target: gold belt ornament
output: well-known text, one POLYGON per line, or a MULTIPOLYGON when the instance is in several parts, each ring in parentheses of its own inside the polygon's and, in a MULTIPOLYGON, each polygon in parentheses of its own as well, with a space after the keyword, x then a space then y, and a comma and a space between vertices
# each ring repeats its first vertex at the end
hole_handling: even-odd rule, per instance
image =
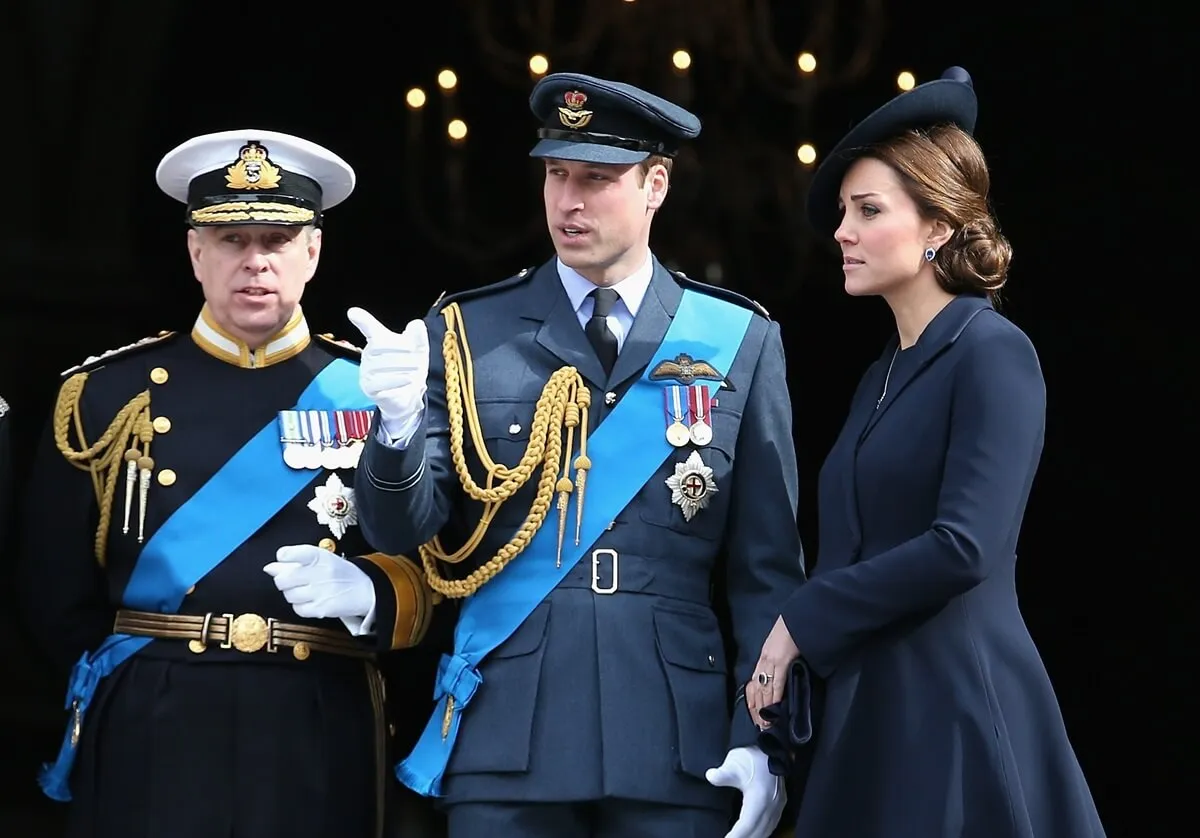
POLYGON ((213 643, 224 649, 233 649, 246 655, 264 651, 275 654, 280 647, 291 648, 293 657, 305 661, 313 651, 364 659, 374 658, 374 651, 350 635, 308 625, 286 623, 252 613, 235 615, 231 613, 196 615, 159 614, 122 609, 118 611, 113 632, 165 639, 187 640, 189 649, 196 654, 201 654, 213 643))

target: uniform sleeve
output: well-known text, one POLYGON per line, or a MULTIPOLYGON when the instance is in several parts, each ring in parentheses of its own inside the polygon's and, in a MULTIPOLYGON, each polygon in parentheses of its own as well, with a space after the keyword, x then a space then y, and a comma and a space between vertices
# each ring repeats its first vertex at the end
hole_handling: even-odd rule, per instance
POLYGON ((375 615, 372 629, 379 652, 410 648, 420 643, 428 629, 433 609, 432 592, 426 581, 423 569, 415 562, 404 556, 374 553, 362 556, 348 557, 350 561, 366 573, 373 583, 376 595, 375 615))
POLYGON ((967 349, 954 374, 950 433, 935 518, 926 532, 881 554, 815 577, 791 596, 783 611, 784 620, 803 657, 820 675, 826 676, 874 634, 897 622, 941 606, 979 584, 1004 560, 1014 529, 1018 527, 1044 442, 1045 386, 1036 354, 1026 337, 1013 329, 989 334, 967 349))
POLYGON ((424 418, 404 449, 389 447, 378 439, 379 415, 376 411, 359 466, 361 478, 356 486, 359 520, 364 536, 375 549, 391 554, 411 553, 438 533, 449 519, 453 495, 458 486, 451 459, 445 381, 441 347, 446 325, 439 315, 431 315, 427 320, 431 352, 424 418))
MULTIPOLYGON (((89 471, 73 467, 55 445, 52 420, 45 430, 19 505, 20 545, 17 577, 22 614, 37 645, 61 671, 67 672, 85 652, 93 651, 111 632, 116 611, 108 601, 105 574, 94 553, 99 509, 89 471)), ((83 416, 85 434, 95 434, 97 426, 89 427, 85 401, 83 416)), ((118 519, 111 526, 122 525, 118 519)))
MULTIPOLYGON (((786 379, 786 365, 778 324, 770 322, 743 413, 735 457, 729 524, 725 539, 726 585, 736 653, 734 672, 736 684, 744 684, 750 679, 764 642, 789 595, 805 582, 802 547, 797 527, 798 482, 796 456, 792 432, 792 409, 786 379)), ((754 745, 758 732, 740 700, 734 712, 730 747, 754 745)))

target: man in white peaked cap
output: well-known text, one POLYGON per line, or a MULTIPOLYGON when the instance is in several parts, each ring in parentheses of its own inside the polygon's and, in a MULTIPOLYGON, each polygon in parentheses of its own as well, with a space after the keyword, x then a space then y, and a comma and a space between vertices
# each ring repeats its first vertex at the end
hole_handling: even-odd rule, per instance
MULTIPOLYGON (((30 488, 33 514, 24 547, 23 580, 33 633, 68 677, 69 723, 58 759, 43 768, 40 785, 51 798, 71 801, 71 838, 217 838, 373 838, 382 834, 392 752, 381 662, 420 689, 420 712, 427 712, 433 667, 417 648, 431 618, 431 600, 421 572, 408 561, 373 551, 360 533, 354 489, 372 404, 359 389, 359 349, 310 332, 299 302, 322 254, 322 214, 348 197, 356 184, 353 169, 334 153, 298 137, 256 129, 208 134, 183 143, 163 157, 156 174, 161 190, 186 206, 187 248, 205 302, 190 331, 166 332, 102 354, 66 372, 30 488)), ((397 721, 420 716, 404 707, 401 694, 397 721)))

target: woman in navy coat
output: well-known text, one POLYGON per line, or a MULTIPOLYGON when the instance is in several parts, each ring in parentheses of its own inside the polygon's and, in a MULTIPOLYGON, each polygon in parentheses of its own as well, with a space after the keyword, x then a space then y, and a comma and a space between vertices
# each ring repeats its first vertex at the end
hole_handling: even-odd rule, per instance
POLYGON ((825 683, 823 704, 794 838, 1091 838, 1105 834, 1068 737, 1052 685, 1018 608, 1014 579, 1018 534, 1043 447, 1046 393, 1037 355, 1027 336, 993 308, 1006 276, 1011 251, 988 207, 989 170, 972 133, 978 108, 969 75, 954 67, 940 79, 902 94, 851 130, 817 172, 809 198, 809 215, 817 229, 834 237, 842 251, 847 294, 883 296, 895 315, 897 333, 860 382, 843 429, 822 468, 819 484, 819 554, 812 577, 791 595, 763 648, 755 678, 745 687, 748 707, 762 727, 761 708, 781 702, 790 665, 798 658, 825 683))

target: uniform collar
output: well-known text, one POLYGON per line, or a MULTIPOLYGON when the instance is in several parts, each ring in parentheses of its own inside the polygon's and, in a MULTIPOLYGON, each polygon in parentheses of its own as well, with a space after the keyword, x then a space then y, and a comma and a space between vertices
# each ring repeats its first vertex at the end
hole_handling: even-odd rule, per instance
POLYGON ((257 368, 269 366, 294 357, 310 344, 311 337, 306 321, 299 306, 283 329, 263 345, 254 350, 218 325, 206 303, 195 322, 191 335, 194 342, 205 352, 221 360, 242 368, 257 368))
MULTIPOLYGON (((648 254, 644 264, 634 273, 612 286, 632 316, 636 316, 650 284, 653 274, 654 261, 648 254)), ((589 280, 556 258, 556 266, 559 277, 568 296, 574 311, 578 312, 585 299, 597 286, 589 280)))

